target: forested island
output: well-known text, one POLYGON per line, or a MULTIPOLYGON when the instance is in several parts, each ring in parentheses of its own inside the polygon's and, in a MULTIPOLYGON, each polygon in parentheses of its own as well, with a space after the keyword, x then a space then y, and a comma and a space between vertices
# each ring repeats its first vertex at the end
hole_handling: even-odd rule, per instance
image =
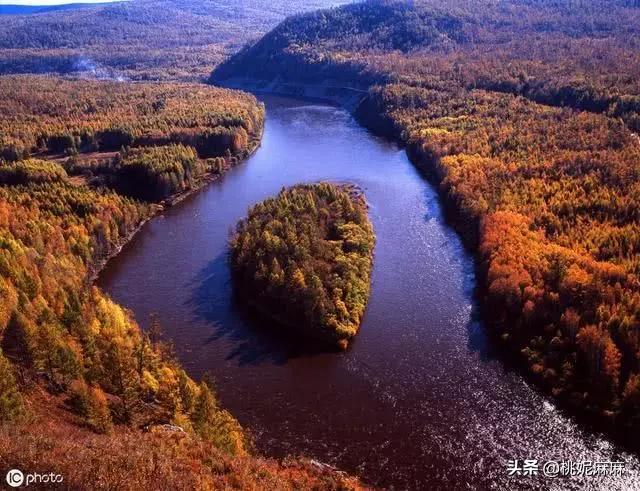
POLYGON ((640 433, 640 380, 638 348, 640 325, 640 214, 638 203, 640 172, 640 144, 635 131, 640 130, 639 61, 640 19, 632 1, 609 2, 604 10, 595 5, 553 1, 447 2, 427 0, 411 2, 372 1, 290 18, 254 45, 248 47, 215 70, 210 80, 223 84, 274 87, 303 94, 308 86, 325 87, 329 99, 337 86, 363 90, 362 101, 354 113, 364 125, 404 144, 416 165, 438 185, 451 221, 478 257, 485 310, 495 333, 518 356, 533 380, 561 401, 582 413, 596 415, 599 422, 620 430, 634 446, 640 433))
POLYGON ((354 189, 327 183, 301 185, 282 190, 277 197, 268 199, 251 208, 246 219, 240 222, 231 241, 231 262, 236 286, 245 300, 298 336, 310 338, 330 346, 345 349, 357 332, 368 300, 375 238, 372 226, 368 218, 366 203, 362 194, 354 189))

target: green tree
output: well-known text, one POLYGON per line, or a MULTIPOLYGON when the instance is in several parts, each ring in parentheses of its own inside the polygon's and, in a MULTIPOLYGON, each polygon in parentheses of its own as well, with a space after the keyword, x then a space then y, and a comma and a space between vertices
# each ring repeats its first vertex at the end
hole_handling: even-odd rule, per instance
POLYGON ((13 366, 0 350, 0 421, 10 421, 18 418, 25 414, 25 409, 22 396, 18 390, 13 370, 13 366))

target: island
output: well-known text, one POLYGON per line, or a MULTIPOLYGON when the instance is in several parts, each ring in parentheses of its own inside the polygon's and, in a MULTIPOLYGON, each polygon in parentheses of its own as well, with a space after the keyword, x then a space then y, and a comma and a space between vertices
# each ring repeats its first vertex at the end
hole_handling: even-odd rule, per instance
POLYGON ((323 182, 316 184, 304 184, 281 190, 277 196, 258 203, 249 210, 248 217, 240 222, 231 240, 231 264, 234 284, 241 298, 261 313, 276 321, 278 325, 303 338, 317 342, 323 347, 345 349, 358 331, 369 296, 375 237, 372 225, 368 217, 366 201, 361 191, 354 187, 323 182))

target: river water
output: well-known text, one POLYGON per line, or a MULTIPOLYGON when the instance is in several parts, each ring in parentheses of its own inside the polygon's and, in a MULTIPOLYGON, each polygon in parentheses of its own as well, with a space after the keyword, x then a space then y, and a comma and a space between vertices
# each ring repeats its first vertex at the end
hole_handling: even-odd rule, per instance
POLYGON ((131 309, 144 327, 152 313, 158 313, 165 335, 173 340, 180 360, 194 377, 212 372, 221 401, 254 436, 258 449, 267 456, 304 455, 359 475, 369 484, 400 489, 640 489, 639 461, 600 436, 585 431, 504 365, 492 348, 476 315, 473 261, 454 232, 445 224, 436 192, 416 171, 400 148, 366 132, 341 108, 266 96, 267 119, 262 146, 252 158, 206 188, 150 222, 107 267, 97 283, 117 301, 131 309), (284 186, 323 180, 355 183, 365 191, 377 237, 371 295, 360 333, 345 353, 316 353, 303 351, 271 329, 268 322, 248 316, 233 298, 227 259, 227 241, 230 230, 252 204, 274 195, 284 186), (513 459, 536 459, 540 461, 624 461, 623 478, 544 479, 540 476, 509 477, 506 464, 513 459))

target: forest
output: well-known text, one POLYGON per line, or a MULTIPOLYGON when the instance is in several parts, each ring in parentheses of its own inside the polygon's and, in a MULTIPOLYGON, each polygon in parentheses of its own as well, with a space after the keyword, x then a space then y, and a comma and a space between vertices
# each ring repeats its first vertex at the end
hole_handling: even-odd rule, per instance
POLYGON ((640 60, 638 48, 640 13, 635 2, 609 2, 605 10, 588 2, 524 1, 490 2, 440 2, 427 0, 411 2, 377 1, 293 17, 216 69, 210 79, 218 84, 233 78, 271 79, 276 73, 290 78, 292 83, 357 87, 368 91, 355 113, 363 124, 404 144, 414 163, 439 186, 450 219, 471 249, 477 253, 484 310, 497 337, 517 355, 533 380, 568 406, 595 416, 599 422, 622 432, 633 446, 640 432, 640 144, 637 134, 640 114, 640 60))
POLYGON ((117 173, 116 184, 122 194, 133 196, 150 201, 160 201, 172 195, 194 187, 196 179, 206 172, 201 162, 197 159, 197 155, 193 148, 180 145, 170 145, 159 147, 148 147, 131 150, 123 154, 117 173))
POLYGON ((79 178, 94 186, 106 186, 128 196, 153 202, 161 201, 175 194, 196 188, 206 176, 217 176, 248 155, 259 144, 264 120, 264 109, 254 97, 243 93, 190 84, 125 84, 116 82, 67 80, 45 77, 22 77, 0 77, 0 156, 8 162, 0 168, 0 182, 15 183, 60 180, 66 176, 79 178), (49 165, 41 159, 53 159, 63 165, 49 165))
POLYGON ((29 159, 15 162, 8 162, 0 166, 0 184, 11 185, 16 185, 21 184, 26 185, 30 183, 49 183, 65 181, 67 177, 67 173, 63 167, 55 162, 33 159, 29 159))
POLYGON ((375 239, 373 228, 368 218, 366 203, 361 193, 357 190, 328 183, 300 185, 281 191, 277 196, 257 204, 250 209, 247 218, 239 223, 231 242, 231 262, 235 284, 244 299, 296 335, 309 338, 335 348, 345 349, 358 330, 368 300, 375 239))
POLYGON ((197 382, 190 378, 177 360, 172 345, 162 337, 160 321, 152 318, 150 330, 143 332, 131 314, 92 285, 97 270, 160 208, 154 203, 197 187, 205 175, 218 176, 245 158, 260 140, 265 108, 251 95, 204 86, 123 84, 33 77, 2 77, 0 85, 0 265, 0 465, 10 468, 31 465, 64 474, 68 487, 85 488, 97 478, 108 488, 122 481, 122 466, 126 464, 129 489, 156 487, 161 478, 166 485, 182 486, 185 479, 195 487, 211 488, 245 485, 275 489, 297 489, 309 485, 332 489, 358 489, 358 481, 295 459, 287 464, 255 457, 250 437, 231 414, 219 405, 211 378, 197 382))
POLYGON ((198 81, 204 79, 215 66, 247 42, 258 38, 290 14, 348 3, 348 0, 308 0, 294 3, 277 0, 266 2, 258 0, 137 0, 135 1, 52 10, 30 15, 4 15, 0 28, 0 74, 39 74, 52 73, 111 80, 131 80, 198 81))
POLYGON ((259 139, 264 117, 264 110, 251 95, 235 91, 227 91, 196 84, 125 84, 116 82, 67 80, 50 77, 22 77, 0 77, 0 156, 6 160, 17 160, 40 154, 72 154, 102 151, 118 151, 125 147, 152 146, 181 143, 195 147, 201 157, 215 157, 241 154, 250 148, 251 140, 259 139))
MULTIPOLYGON (((292 84, 344 87, 364 93, 354 116, 367 127, 402 144, 419 170, 438 187, 448 218, 476 257, 481 309, 494 339, 517 359, 526 375, 565 406, 618 433, 637 450, 640 433, 640 8, 637 0, 372 0, 310 13, 348 1, 140 0, 0 17, 0 265, 0 466, 19 469, 24 463, 64 474, 68 487, 81 489, 98 479, 105 488, 145 489, 163 486, 190 489, 361 489, 359 480, 302 458, 268 459, 256 455, 251 436, 218 400, 212 375, 196 382, 181 366, 156 317, 143 333, 133 315, 92 285, 97 271, 145 223, 165 205, 239 164, 259 145, 265 121, 265 108, 250 94, 190 83, 207 79, 220 86, 234 79, 285 80, 292 84)), ((375 239, 363 195, 356 189, 323 183, 293 187, 251 208, 231 239, 231 265, 238 292, 257 309, 300 335, 343 349, 355 338, 368 300, 375 239)))
POLYGON ((29 392, 34 391, 40 378, 50 392, 68 395, 68 405, 96 431, 110 434, 114 424, 127 424, 140 427, 165 421, 178 422, 215 441, 221 449, 233 453, 246 452, 242 430, 230 415, 206 400, 214 398, 209 387, 192 381, 179 366, 167 347, 141 332, 129 314, 94 288, 87 288, 87 278, 92 265, 115 249, 130 232, 151 213, 150 207, 106 191, 75 186, 66 182, 37 180, 33 182, 4 184, 0 188, 0 210, 1 240, 0 261, 2 301, 0 308, 0 332, 2 336, 2 390, 0 419, 29 420, 29 392), (16 376, 22 382, 20 391, 16 390, 16 376), (7 364, 6 358, 16 363, 15 369, 7 364), (201 405, 206 405, 207 411, 198 411, 201 405))
MULTIPOLYGON (((64 141, 69 154, 97 140, 101 146, 108 128, 129 123, 130 135, 147 131, 178 131, 172 120, 216 128, 229 121, 251 128, 260 124, 261 109, 255 99, 237 94, 205 90, 207 102, 199 103, 200 117, 184 105, 198 93, 178 87, 130 88, 49 80, 3 79, 1 85, 5 94, 1 122, 3 134, 19 152, 11 152, 11 161, 0 162, 0 334, 2 340, 0 396, 0 419, 29 420, 29 398, 40 379, 52 394, 67 396, 67 405, 98 433, 111 433, 115 424, 141 427, 170 421, 207 439, 226 452, 243 455, 247 447, 242 429, 230 414, 219 408, 209 385, 194 383, 179 366, 168 346, 140 330, 131 315, 88 284, 93 269, 114 251, 155 211, 150 205, 121 196, 103 186, 91 186, 71 180, 62 163, 55 160, 19 159, 33 152, 51 150, 52 141, 64 141), (126 97, 113 102, 107 96, 113 91, 126 97), (26 93, 36 88, 41 98, 26 93), (180 119, 183 111, 191 115, 189 120, 180 119), (15 370, 6 360, 16 363, 15 370)), ((167 193, 182 191, 195 176, 199 163, 194 149, 176 145, 139 149, 162 156, 151 163, 134 149, 126 151, 121 169, 144 167, 153 171, 140 185, 151 200, 166 197, 158 195, 158 175, 181 175, 180 187, 166 189, 167 193)))

